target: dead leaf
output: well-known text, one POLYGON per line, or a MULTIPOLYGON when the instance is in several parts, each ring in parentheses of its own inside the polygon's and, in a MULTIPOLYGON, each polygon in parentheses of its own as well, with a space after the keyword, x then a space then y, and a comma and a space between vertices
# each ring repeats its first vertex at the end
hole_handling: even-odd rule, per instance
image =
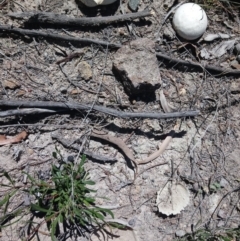
POLYGON ((21 97, 25 95, 26 93, 26 91, 22 90, 18 90, 20 91, 17 91, 16 95, 17 97, 21 97))
POLYGON ((184 88, 180 88, 179 93, 180 96, 182 96, 186 95, 186 89, 184 88))
POLYGON ((188 204, 190 200, 190 195, 188 190, 183 184, 169 181, 163 188, 157 192, 157 196, 156 203, 158 207, 159 212, 160 212, 168 216, 171 215, 175 215, 180 213, 188 204))
POLYGON ((231 67, 235 69, 238 69, 239 71, 240 67, 240 64, 231 64, 231 67))
POLYGON ((79 94, 83 91, 78 89, 72 89, 74 90, 70 91, 70 94, 73 95, 79 94))
POLYGON ((228 38, 236 36, 234 35, 230 35, 221 33, 213 34, 209 33, 211 34, 208 34, 205 38, 204 36, 204 41, 210 42, 216 39, 220 39, 218 38, 225 39, 230 39, 228 38))
POLYGON ((160 102, 163 109, 165 113, 171 112, 172 111, 169 105, 163 92, 163 90, 160 90, 160 94, 159 92, 160 96, 160 102))
POLYGON ((227 53, 227 51, 233 48, 236 41, 236 39, 232 40, 230 40, 224 41, 215 46, 212 50, 208 50, 205 48, 203 48, 200 52, 200 56, 205 59, 212 59, 220 57, 225 54, 227 53))
POLYGON ((0 135, 0 146, 3 145, 11 144, 20 142, 20 141, 24 140, 27 136, 27 132, 25 131, 22 132, 15 136, 8 138, 7 139, 5 135, 0 135))
POLYGON ((21 86, 18 82, 11 80, 5 80, 3 83, 4 88, 13 89, 19 88, 21 86))

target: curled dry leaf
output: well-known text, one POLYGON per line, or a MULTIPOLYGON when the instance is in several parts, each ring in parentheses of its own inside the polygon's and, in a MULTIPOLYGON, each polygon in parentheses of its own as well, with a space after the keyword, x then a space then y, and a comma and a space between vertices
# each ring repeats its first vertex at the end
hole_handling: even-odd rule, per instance
POLYGON ((173 112, 172 111, 172 110, 169 104, 166 99, 165 94, 164 96, 163 90, 160 90, 160 102, 163 109, 165 113, 173 112))
POLYGON ((156 202, 159 212, 168 216, 171 215, 175 215, 180 213, 188 204, 190 200, 190 197, 188 189, 182 184, 173 182, 168 182, 165 186, 164 188, 160 189, 157 193, 157 197, 156 202))
POLYGON ((24 140, 27 136, 27 132, 25 131, 22 132, 15 136, 8 138, 7 139, 5 135, 0 135, 0 146, 3 145, 11 144, 20 142, 20 141, 24 140))
POLYGON ((227 53, 227 51, 233 48, 236 41, 236 39, 232 40, 230 40, 224 41, 217 45, 211 50, 202 49, 200 52, 201 57, 205 59, 212 59, 220 57, 225 54, 227 53))
POLYGON ((213 40, 221 38, 222 39, 230 39, 228 38, 236 36, 234 35, 230 35, 221 33, 213 34, 209 33, 211 34, 208 34, 205 38, 204 36, 204 41, 209 42, 213 41, 213 40))

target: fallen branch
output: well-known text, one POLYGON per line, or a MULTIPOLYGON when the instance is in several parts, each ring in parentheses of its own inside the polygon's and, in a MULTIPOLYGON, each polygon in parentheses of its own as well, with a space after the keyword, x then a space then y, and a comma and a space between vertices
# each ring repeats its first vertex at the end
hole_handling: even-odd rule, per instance
POLYGON ((96 26, 117 23, 117 22, 130 21, 139 18, 147 17, 152 15, 150 11, 149 10, 145 10, 143 11, 134 13, 130 13, 122 15, 109 16, 103 17, 88 17, 76 18, 65 15, 56 14, 52 13, 44 12, 32 13, 34 12, 12 13, 8 14, 8 16, 19 19, 28 19, 30 23, 48 24, 54 25, 71 27, 88 26, 96 26))
MULTIPOLYGON (((98 154, 95 154, 91 152, 86 150, 82 150, 81 153, 93 159, 98 160, 104 162, 116 162, 116 158, 112 157, 112 158, 110 157, 102 156, 98 154)), ((79 146, 75 144, 71 145, 71 142, 63 139, 63 138, 55 134, 52 134, 52 138, 57 140, 59 142, 65 147, 67 148, 71 148, 78 151, 80 150, 80 146, 79 146)))
POLYGON ((142 118, 157 119, 177 118, 182 117, 191 117, 199 115, 200 112, 198 110, 194 110, 178 112, 165 113, 153 112, 128 112, 120 111, 115 109, 97 105, 92 106, 91 104, 83 104, 67 101, 69 102, 64 102, 42 101, 35 101, 7 100, 1 100, 0 103, 0 108, 4 108, 8 107, 15 108, 39 108, 55 110, 74 110, 72 109, 78 110, 82 110, 87 111, 92 109, 101 113, 107 114, 113 116, 121 118, 137 118, 144 119, 142 118))
POLYGON ((211 74, 216 76, 214 77, 231 76, 240 76, 240 71, 238 70, 225 69, 209 65, 203 65, 199 63, 180 59, 174 58, 169 55, 164 54, 160 53, 156 53, 156 55, 158 58, 163 60, 169 64, 167 65, 176 66, 182 66, 187 67, 191 69, 194 69, 194 71, 199 71, 204 72, 202 71, 206 70, 211 74))
POLYGON ((69 42, 82 44, 87 45, 95 44, 103 46, 107 46, 110 48, 119 48, 122 46, 119 44, 109 43, 105 41, 98 40, 86 38, 81 38, 64 35, 55 34, 51 33, 44 32, 36 30, 31 30, 18 28, 8 25, 0 25, 0 32, 11 33, 12 33, 16 34, 25 36, 24 35, 32 37, 42 37, 48 39, 52 39, 61 41, 65 41, 69 42))
POLYGON ((53 110, 46 109, 34 108, 27 108, 25 109, 8 110, 6 111, 0 111, 0 117, 6 117, 16 115, 25 115, 34 114, 53 113, 57 113, 57 111, 53 110))

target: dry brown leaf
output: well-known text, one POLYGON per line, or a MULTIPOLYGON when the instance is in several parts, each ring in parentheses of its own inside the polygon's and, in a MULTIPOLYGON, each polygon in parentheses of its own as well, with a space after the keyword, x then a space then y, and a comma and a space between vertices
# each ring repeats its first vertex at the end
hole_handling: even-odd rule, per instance
POLYGON ((178 214, 187 206, 190 201, 190 194, 188 190, 183 184, 175 182, 168 182, 164 187, 157 192, 157 196, 156 203, 158 207, 159 212, 160 212, 168 216, 170 215, 174 215, 178 214))
POLYGON ((0 146, 3 145, 11 144, 20 142, 20 141, 24 140, 27 136, 27 132, 25 131, 22 132, 17 135, 10 138, 6 138, 6 136, 4 135, 0 135, 0 146))
POLYGON ((74 89, 69 93, 72 95, 73 95, 79 94, 83 91, 78 89, 74 89))
POLYGON ((0 141, 5 140, 6 140, 6 136, 4 135, 0 135, 0 141))
POLYGON ((160 102, 163 109, 165 113, 167 113, 171 112, 171 109, 169 105, 163 92, 163 90, 160 90, 160 102))
POLYGON ((20 87, 20 84, 15 81, 11 80, 6 80, 3 82, 3 86, 6 88, 11 89, 15 89, 20 87))
POLYGON ((21 97, 25 95, 26 93, 26 91, 22 90, 18 90, 20 91, 17 91, 16 95, 17 97, 21 97))

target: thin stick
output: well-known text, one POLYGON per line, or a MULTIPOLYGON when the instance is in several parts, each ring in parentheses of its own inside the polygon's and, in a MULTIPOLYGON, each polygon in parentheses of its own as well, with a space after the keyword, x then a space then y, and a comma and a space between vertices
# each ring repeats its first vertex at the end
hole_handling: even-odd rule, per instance
POLYGON ((48 109, 32 108, 26 108, 24 109, 9 110, 5 111, 0 111, 0 117, 6 117, 16 115, 28 115, 33 114, 54 113, 54 114, 58 112, 57 111, 48 109))
POLYGON ((116 162, 116 158, 114 157, 110 157, 102 156, 98 154, 95 154, 89 151, 85 150, 81 150, 81 147, 77 145, 71 145, 71 142, 68 141, 63 139, 63 138, 55 134, 52 134, 52 138, 57 140, 59 142, 64 146, 67 148, 71 148, 75 150, 79 151, 87 156, 96 160, 98 160, 104 162, 116 162))
POLYGON ((240 76, 240 71, 238 70, 225 69, 214 66, 208 65, 203 65, 200 63, 174 58, 169 55, 160 53, 156 53, 156 56, 160 59, 162 59, 168 63, 169 65, 176 66, 176 64, 181 66, 185 66, 194 69, 194 71, 199 71, 204 72, 202 71, 206 70, 211 74, 216 75, 213 77, 232 76, 240 76))
POLYGON ((81 38, 73 37, 65 35, 54 34, 52 33, 48 33, 36 30, 31 30, 18 28, 8 25, 0 25, 0 31, 3 32, 10 33, 14 33, 20 35, 26 35, 32 37, 43 37, 48 39, 52 39, 62 41, 72 42, 87 45, 96 44, 98 45, 107 46, 110 48, 119 48, 122 46, 119 44, 109 43, 105 41, 98 40, 86 38, 81 38))
POLYGON ((16 13, 11 13, 7 15, 14 18, 23 19, 29 19, 29 22, 34 23, 49 24, 54 25, 71 27, 82 26, 96 26, 116 23, 119 22, 130 21, 139 18, 147 17, 152 15, 150 11, 149 10, 145 10, 143 11, 134 13, 130 13, 121 15, 108 16, 104 17, 86 17, 78 18, 70 17, 65 15, 61 15, 52 13, 44 12, 34 13, 30 12, 16 13))
POLYGON ((198 110, 194 110, 178 112, 165 113, 153 112, 128 112, 120 111, 115 109, 97 105, 92 106, 91 104, 84 104, 73 102, 67 101, 69 102, 64 102, 42 101, 35 101, 7 100, 1 100, 0 103, 0 107, 9 107, 14 108, 12 107, 19 108, 19 107, 26 108, 38 108, 58 110, 63 110, 67 111, 75 109, 76 110, 82 110, 87 111, 91 109, 99 112, 102 113, 121 118, 136 118, 145 119, 143 118, 158 119, 176 118, 183 117, 191 117, 199 115, 200 112, 198 110))

